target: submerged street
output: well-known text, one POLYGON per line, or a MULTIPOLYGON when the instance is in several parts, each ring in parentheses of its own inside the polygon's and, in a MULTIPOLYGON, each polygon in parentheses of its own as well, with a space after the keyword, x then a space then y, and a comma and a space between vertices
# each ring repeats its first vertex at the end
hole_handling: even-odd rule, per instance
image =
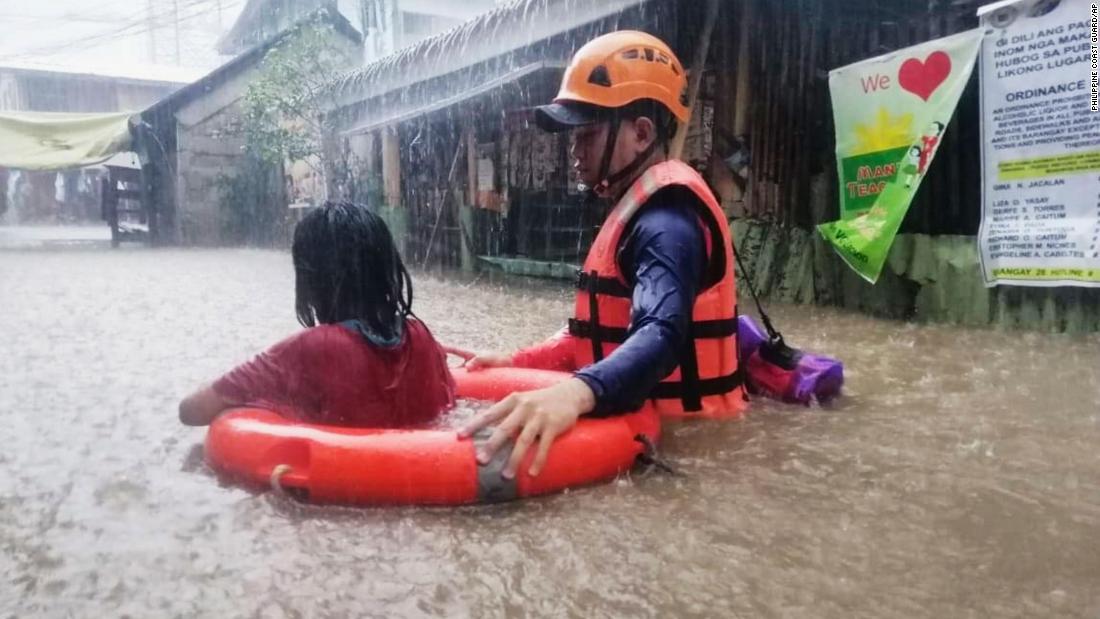
MULTIPOLYGON (((179 426, 175 407, 184 393, 295 330, 291 257, 277 251, 107 249, 78 242, 12 249, 11 230, 0 256, 0 422, 7 445, 0 452, 0 616, 255 616, 260 617, 395 616, 1095 617, 1100 610, 1100 561, 1094 538, 1100 524, 1100 450, 1100 339, 1081 337, 920 326, 803 306, 776 307, 773 318, 793 345, 837 356, 846 364, 846 395, 828 409, 795 407, 756 399, 742 421, 668 425, 662 453, 684 476, 634 474, 607 485, 503 505, 454 509, 360 509, 309 506, 220 484, 201 460, 203 430, 179 426)), ((475 349, 509 349, 538 340, 559 328, 572 300, 562 284, 416 273, 414 309, 443 342, 475 349)))

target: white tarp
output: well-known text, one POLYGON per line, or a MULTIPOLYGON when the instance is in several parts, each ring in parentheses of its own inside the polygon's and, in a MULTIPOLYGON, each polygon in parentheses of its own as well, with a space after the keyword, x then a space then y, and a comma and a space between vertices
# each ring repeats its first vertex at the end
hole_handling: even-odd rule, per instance
POLYGON ((118 153, 130 150, 131 142, 129 123, 132 113, 83 114, 32 112, 0 112, 0 167, 28 170, 60 170, 97 164, 107 160, 118 153))

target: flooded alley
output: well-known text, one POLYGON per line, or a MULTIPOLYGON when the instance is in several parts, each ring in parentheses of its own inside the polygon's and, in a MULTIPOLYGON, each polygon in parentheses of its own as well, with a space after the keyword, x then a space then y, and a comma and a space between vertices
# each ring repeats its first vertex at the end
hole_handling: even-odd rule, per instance
MULTIPOLYGON (((1081 0, 118 0, 0 1, 0 553, 0 619, 199 618, 389 618, 1100 619, 1100 113, 1100 9, 1081 0), (570 367, 579 374, 490 404, 454 400, 432 336, 479 366, 570 367), (740 313, 760 313, 749 293, 757 290, 788 344, 822 357, 790 355, 774 343, 738 356, 740 313), (840 396, 808 407, 754 396, 742 418, 702 420, 737 413, 744 381, 789 399, 840 396), (319 504, 331 497, 428 503, 484 501, 460 507, 358 507, 319 504), (507 459, 530 444, 555 458, 536 480, 507 459), (576 425, 583 414, 628 410, 647 400, 657 403, 635 416, 576 425), (212 386, 214 380, 303 328, 319 326, 212 386), (501 355, 541 341, 567 325, 570 338, 519 356, 501 355), (275 487, 265 492, 226 480, 226 470, 275 487), (295 425, 292 419, 368 428, 363 432, 295 425), (271 410, 218 416, 243 402, 271 410), (487 504, 568 486, 562 493, 487 504), (652 460, 657 415, 667 416, 652 460)), ((503 367, 511 386, 534 375, 503 367)))
MULTIPOLYGON (((487 507, 367 509, 316 507, 220 484, 201 461, 203 430, 179 426, 175 407, 184 393, 298 328, 293 314, 293 272, 288 254, 274 251, 105 249, 79 246, 0 250, 0 428, 0 617, 397 617, 411 616, 738 617, 1097 617, 1100 613, 1100 480, 1100 338, 921 326, 805 306, 777 306, 774 317, 791 343, 842 358, 848 374, 845 395, 827 410, 755 400, 742 421, 670 425, 661 451, 684 476, 653 473, 545 498, 487 507)), ((504 283, 417 273, 414 308, 443 342, 475 349, 509 349, 538 340, 561 326, 572 303, 564 287, 531 280, 504 283)))

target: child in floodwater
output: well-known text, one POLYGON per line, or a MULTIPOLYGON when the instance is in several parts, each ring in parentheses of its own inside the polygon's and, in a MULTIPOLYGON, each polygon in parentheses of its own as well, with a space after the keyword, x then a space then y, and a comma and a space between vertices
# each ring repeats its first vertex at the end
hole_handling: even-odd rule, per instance
POLYGON ((189 425, 205 425, 227 410, 247 406, 271 409, 293 419, 315 423, 348 426, 388 428, 416 426, 430 422, 454 403, 454 382, 447 367, 445 354, 425 324, 412 313, 412 283, 386 226, 379 217, 364 207, 348 203, 329 203, 309 213, 295 228, 292 253, 296 279, 296 314, 304 328, 182 400, 179 407, 180 422, 189 425))

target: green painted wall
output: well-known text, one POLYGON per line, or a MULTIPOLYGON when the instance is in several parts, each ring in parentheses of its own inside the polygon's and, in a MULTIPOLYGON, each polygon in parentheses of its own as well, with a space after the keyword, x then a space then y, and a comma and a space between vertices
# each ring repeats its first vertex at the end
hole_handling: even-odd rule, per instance
MULTIPOLYGON (((766 223, 738 219, 731 226, 736 246, 760 296, 782 302, 833 305, 887 317, 973 326, 994 326, 1054 332, 1100 332, 1100 289, 1072 287, 1047 288, 1004 286, 986 288, 982 281, 975 237, 899 234, 878 283, 872 286, 856 275, 815 231, 793 228, 782 228, 766 223)), ((744 281, 740 281, 741 304, 750 303, 744 281)))
POLYGON ((407 244, 409 221, 409 214, 408 209, 401 207, 378 206, 373 209, 386 224, 390 231, 391 235, 403 257, 408 259, 408 244, 407 244))

